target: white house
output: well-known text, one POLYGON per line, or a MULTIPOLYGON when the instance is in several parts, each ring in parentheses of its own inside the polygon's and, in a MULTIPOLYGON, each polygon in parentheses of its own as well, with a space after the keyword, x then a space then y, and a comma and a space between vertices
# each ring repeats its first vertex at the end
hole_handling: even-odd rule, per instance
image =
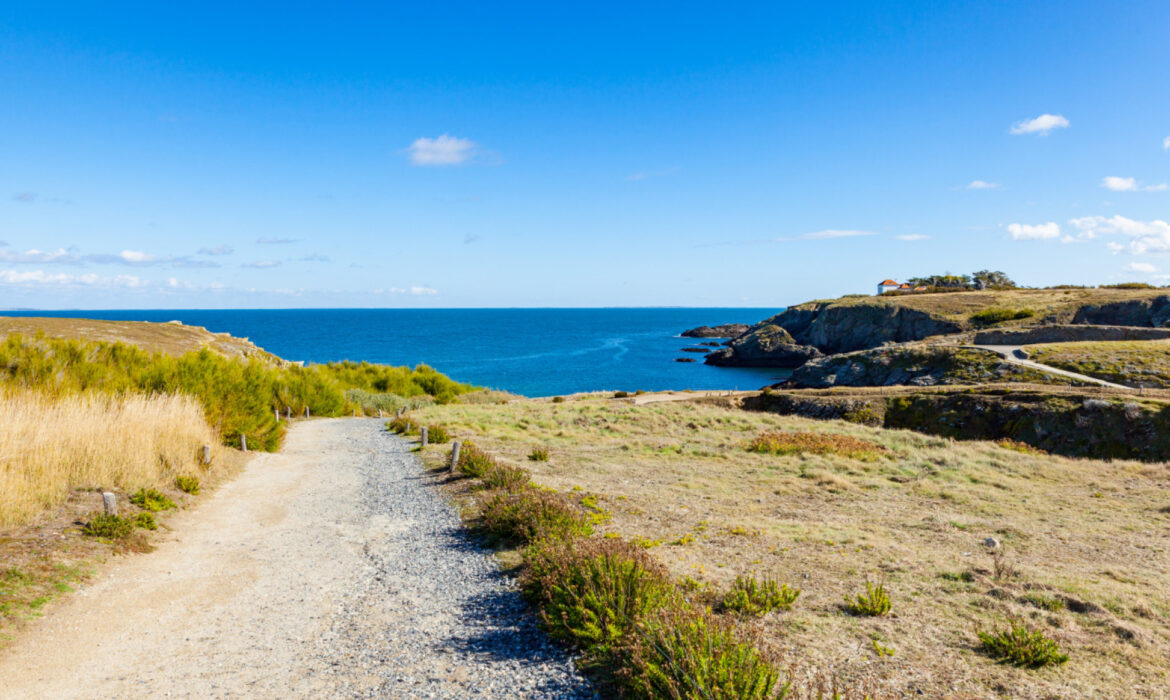
POLYGON ((878 283, 877 288, 877 294, 880 295, 888 291, 898 290, 904 288, 909 289, 908 285, 903 285, 891 279, 886 279, 878 283))

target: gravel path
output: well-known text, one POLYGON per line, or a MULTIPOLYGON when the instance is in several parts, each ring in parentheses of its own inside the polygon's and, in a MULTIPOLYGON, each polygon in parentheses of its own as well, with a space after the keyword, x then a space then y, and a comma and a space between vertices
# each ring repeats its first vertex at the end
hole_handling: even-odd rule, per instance
POLYGON ((173 531, 153 554, 121 558, 96 581, 65 600, 0 655, 4 698, 224 697, 592 698, 567 654, 548 640, 491 558, 462 535, 456 513, 424 484, 421 463, 408 451, 412 445, 381 430, 381 420, 333 419, 297 423, 282 453, 258 455, 241 475, 194 508, 172 518, 173 531))

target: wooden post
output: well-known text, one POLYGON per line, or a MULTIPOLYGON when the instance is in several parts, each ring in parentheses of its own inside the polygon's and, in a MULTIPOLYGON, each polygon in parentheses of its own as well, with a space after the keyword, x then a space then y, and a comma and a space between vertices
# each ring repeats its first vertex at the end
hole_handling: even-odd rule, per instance
POLYGON ((450 471, 455 473, 459 460, 460 450, 461 446, 458 441, 453 441, 452 448, 450 466, 450 471))
POLYGON ((379 408, 378 411, 378 415, 379 419, 383 418, 383 410, 379 408))
POLYGON ((424 426, 420 428, 420 443, 422 447, 426 447, 428 444, 428 428, 424 426))
POLYGON ((280 417, 279 412, 278 410, 274 410, 274 415, 276 423, 280 424, 280 417))
POLYGON ((286 405, 286 419, 290 421, 291 421, 291 407, 286 405))
POLYGON ((110 515, 117 515, 117 508, 116 495, 111 492, 103 492, 102 495, 103 505, 105 514, 110 515))
POLYGON ((202 464, 206 465, 210 464, 211 460, 211 449, 209 445, 204 445, 202 449, 202 464))
POLYGON ((305 410, 305 417, 307 418, 311 418, 311 414, 309 406, 306 405, 305 410))
POLYGON ((241 450, 246 453, 248 450, 246 438, 245 434, 241 434, 240 439, 241 437, 241 450))

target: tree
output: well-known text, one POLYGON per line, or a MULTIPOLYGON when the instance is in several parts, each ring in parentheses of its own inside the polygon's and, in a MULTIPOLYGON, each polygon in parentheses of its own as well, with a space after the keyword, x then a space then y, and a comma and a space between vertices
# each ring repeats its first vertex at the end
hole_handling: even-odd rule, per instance
POLYGON ((991 288, 1014 288, 1018 285, 1004 273, 999 271, 982 270, 975 272, 971 275, 973 288, 981 290, 991 288))

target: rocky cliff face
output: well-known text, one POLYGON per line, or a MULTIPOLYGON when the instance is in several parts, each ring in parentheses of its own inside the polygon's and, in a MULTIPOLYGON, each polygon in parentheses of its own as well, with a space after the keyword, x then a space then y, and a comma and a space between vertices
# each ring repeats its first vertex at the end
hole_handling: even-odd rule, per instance
POLYGON ((740 336, 747 332, 750 327, 746 324, 723 324, 715 326, 702 326, 692 329, 687 330, 681 333, 681 337, 698 338, 735 338, 740 336))
POLYGON ((919 347, 889 347, 829 356, 810 361, 796 370, 784 386, 799 388, 813 388, 910 385, 929 386, 940 384, 968 384, 1009 381, 1039 383, 1053 381, 1044 373, 1003 362, 1000 357, 991 351, 940 346, 919 347))
POLYGON ((1086 324, 1155 327, 1170 327, 1170 295, 1162 295, 1157 297, 1083 306, 1075 313, 1073 320, 1073 324, 1086 324))
POLYGON ((720 366, 743 366, 789 368, 798 367, 808 361, 822 356, 821 352, 810 346, 797 344, 786 330, 776 325, 767 324, 754 327, 752 331, 732 341, 729 347, 718 350, 708 355, 705 363, 720 366))

